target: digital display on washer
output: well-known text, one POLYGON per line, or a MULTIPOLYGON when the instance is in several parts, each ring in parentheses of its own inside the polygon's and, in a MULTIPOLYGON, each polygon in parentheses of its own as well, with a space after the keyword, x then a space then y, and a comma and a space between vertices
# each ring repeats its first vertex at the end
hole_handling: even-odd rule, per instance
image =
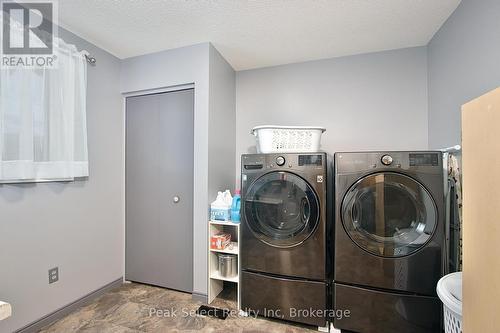
POLYGON ((298 162, 299 166, 310 165, 314 165, 321 166, 322 164, 322 155, 299 155, 299 160, 298 162))
POLYGON ((439 155, 434 153, 412 153, 414 154, 409 154, 409 162, 410 166, 438 166, 439 164, 439 155))

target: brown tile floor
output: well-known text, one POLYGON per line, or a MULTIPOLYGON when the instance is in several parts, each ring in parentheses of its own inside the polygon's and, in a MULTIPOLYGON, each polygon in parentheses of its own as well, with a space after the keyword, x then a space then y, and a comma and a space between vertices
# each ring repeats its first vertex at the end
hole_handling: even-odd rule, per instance
MULTIPOLYGON (((201 317, 193 314, 202 303, 193 301, 190 294, 170 290, 151 286, 133 283, 128 283, 99 297, 92 303, 81 308, 40 331, 46 333, 94 332, 98 333, 105 332, 117 333, 134 332, 240 332, 250 333, 265 332, 284 332, 288 333, 309 332, 315 332, 314 327, 304 327, 278 321, 260 318, 233 316, 223 320, 207 317, 201 317), (163 310, 165 317, 149 314, 155 311, 163 310)), ((235 303, 227 299, 228 295, 223 295, 211 305, 223 308, 234 309, 235 303)))

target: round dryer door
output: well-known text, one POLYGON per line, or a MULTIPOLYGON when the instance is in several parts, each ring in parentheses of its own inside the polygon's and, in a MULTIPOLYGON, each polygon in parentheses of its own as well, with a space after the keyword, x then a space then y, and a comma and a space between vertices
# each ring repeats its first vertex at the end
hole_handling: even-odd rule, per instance
POLYGON ((431 239, 437 224, 437 213, 436 206, 430 194, 424 186, 412 178, 403 174, 388 172, 390 173, 375 173, 362 178, 349 189, 343 199, 341 215, 344 227, 349 236, 358 246, 372 254, 385 257, 402 257, 413 253, 421 248, 431 239))
POLYGON ((319 222, 320 213, 318 199, 313 189, 304 179, 290 172, 271 172, 257 179, 250 187, 244 201, 244 213, 248 226, 257 238, 266 244, 277 247, 292 247, 301 244, 314 232, 319 222))

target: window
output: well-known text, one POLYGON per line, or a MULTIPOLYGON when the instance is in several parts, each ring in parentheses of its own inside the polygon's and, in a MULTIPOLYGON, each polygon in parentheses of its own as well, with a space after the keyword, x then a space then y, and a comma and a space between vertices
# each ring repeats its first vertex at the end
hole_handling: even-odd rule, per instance
POLYGON ((49 69, 4 68, 0 69, 0 182, 15 182, 57 180, 64 180, 88 176, 88 162, 86 116, 86 59, 83 53, 78 51, 75 46, 59 40, 57 53, 58 67, 49 69))

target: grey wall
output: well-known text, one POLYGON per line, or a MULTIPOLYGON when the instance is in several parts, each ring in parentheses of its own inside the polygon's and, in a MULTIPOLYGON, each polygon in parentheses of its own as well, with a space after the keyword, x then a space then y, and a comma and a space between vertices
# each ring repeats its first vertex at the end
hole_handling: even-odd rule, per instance
POLYGON ((86 49, 97 58, 97 67, 88 67, 88 84, 87 109, 90 176, 88 180, 69 184, 57 183, 46 184, 0 185, 0 299, 10 302, 13 307, 13 317, 0 322, 0 332, 11 332, 32 322, 119 278, 123 275, 124 208, 123 201, 123 129, 122 102, 118 84, 120 60, 62 29, 58 33, 68 43, 76 44, 79 49, 86 49), (60 280, 56 283, 48 285, 48 268, 59 266, 60 280))
POLYGON ((209 201, 215 200, 217 192, 226 188, 230 189, 233 194, 234 181, 236 145, 235 141, 236 129, 235 92, 235 72, 231 66, 212 45, 210 48, 210 77, 209 81, 210 99, 209 132, 209 174, 210 174, 208 187, 209 201))
POLYGON ((208 274, 207 266, 208 230, 208 207, 214 189, 233 187, 234 176, 234 148, 232 143, 223 142, 222 137, 219 131, 224 130, 226 134, 225 139, 234 142, 234 78, 234 71, 220 56, 216 50, 208 43, 195 45, 122 60, 121 69, 121 90, 124 94, 151 91, 193 83, 195 88, 194 133, 194 210, 193 214, 194 224, 194 243, 193 292, 198 295, 206 295, 208 274), (220 161, 213 159, 220 149, 232 155, 219 157, 220 161), (221 167, 219 163, 230 162, 221 167), (224 175, 229 170, 231 177, 224 175))
POLYGON ((429 143, 431 148, 440 148, 460 144, 461 140, 461 105, 495 88, 500 86, 500 0, 462 0, 461 4, 433 38, 428 46, 429 78, 429 143))
POLYGON ((236 76, 236 96, 237 124, 236 128, 237 164, 239 169, 240 153, 255 152, 255 140, 249 133, 252 127, 265 124, 288 125, 310 125, 323 126, 327 128, 322 140, 322 148, 328 152, 356 150, 426 149, 428 144, 427 139, 428 126, 427 113, 427 56, 425 47, 405 49, 323 60, 238 72, 236 76))

